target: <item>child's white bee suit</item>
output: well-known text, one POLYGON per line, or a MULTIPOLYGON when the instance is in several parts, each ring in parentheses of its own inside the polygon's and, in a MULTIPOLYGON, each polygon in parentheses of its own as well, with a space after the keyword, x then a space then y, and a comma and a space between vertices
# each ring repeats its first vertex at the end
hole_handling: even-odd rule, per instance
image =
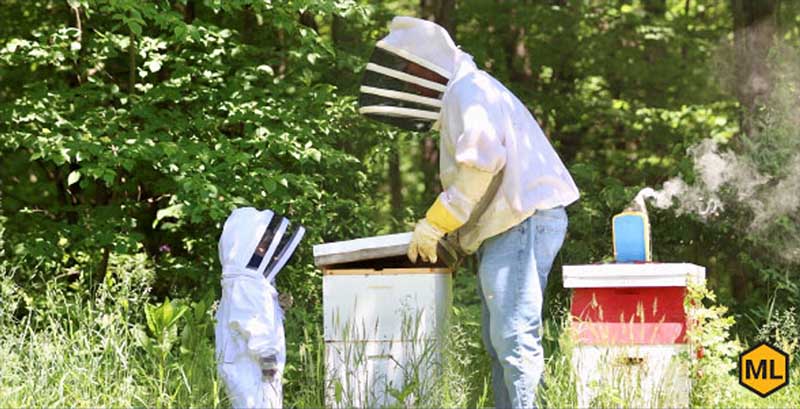
POLYGON ((222 268, 222 298, 216 317, 216 350, 219 373, 225 385, 233 408, 282 408, 282 387, 281 382, 286 356, 283 322, 283 312, 278 301, 278 294, 273 285, 275 276, 280 269, 272 265, 281 254, 278 243, 288 228, 288 220, 275 215, 270 210, 260 211, 253 208, 241 208, 233 211, 226 221, 219 243, 219 255, 222 268))

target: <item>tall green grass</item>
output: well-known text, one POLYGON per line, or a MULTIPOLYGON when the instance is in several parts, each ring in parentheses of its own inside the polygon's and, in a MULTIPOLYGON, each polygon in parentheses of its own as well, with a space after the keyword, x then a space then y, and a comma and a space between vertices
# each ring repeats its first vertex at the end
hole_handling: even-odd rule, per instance
MULTIPOLYGON (((108 274, 92 293, 52 280, 45 281, 37 295, 14 284, 15 269, 0 267, 0 407, 228 407, 228 402, 215 370, 213 336, 214 295, 199 296, 196 301, 180 300, 154 302, 148 294, 154 271, 144 257, 112 257, 108 274)), ((452 319, 436 372, 394 392, 405 399, 396 406, 464 408, 493 406, 489 362, 480 338, 480 309, 466 283, 475 277, 458 277, 452 319)), ((735 375, 736 357, 743 346, 728 334, 733 320, 725 315, 724 309, 714 305, 713 294, 705 291, 697 297, 708 306, 696 310, 697 329, 691 335, 695 344, 703 346, 705 355, 702 360, 689 360, 693 388, 692 407, 800 407, 800 369, 793 361, 789 385, 764 400, 739 386, 735 375)), ((285 407, 323 407, 325 386, 324 344, 319 320, 301 309, 289 313, 287 325, 289 356, 285 381, 285 407)), ((559 310, 545 323, 544 340, 547 356, 544 382, 537 397, 540 407, 577 407, 576 379, 572 370, 571 345, 564 311, 559 310)), ((609 386, 593 404, 597 407, 625 407, 624 395, 609 386)), ((786 325, 773 323, 767 326, 770 334, 787 333, 775 329, 786 325)), ((771 340, 782 345, 796 345, 795 339, 771 340)))
POLYGON ((92 295, 62 287, 46 286, 43 294, 37 295, 44 302, 32 304, 32 296, 12 284, 13 270, 2 269, 3 300, 0 309, 0 407, 218 407, 226 405, 215 370, 213 345, 209 332, 212 322, 203 303, 186 304, 166 302, 154 307, 147 302, 152 272, 142 257, 126 258, 113 258, 107 277, 92 295), (165 310, 181 311, 179 319, 167 326, 155 326, 166 317, 165 310))

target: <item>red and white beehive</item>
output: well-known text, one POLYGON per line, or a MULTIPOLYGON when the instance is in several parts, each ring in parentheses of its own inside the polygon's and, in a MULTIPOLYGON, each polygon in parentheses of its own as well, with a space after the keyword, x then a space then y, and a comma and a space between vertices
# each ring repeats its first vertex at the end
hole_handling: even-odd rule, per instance
POLYGON ((578 407, 593 407, 602 402, 616 401, 630 407, 689 407, 690 383, 685 359, 679 359, 680 353, 688 354, 686 333, 689 322, 684 306, 688 282, 703 282, 706 273, 703 267, 687 263, 613 263, 609 264, 563 266, 563 287, 573 289, 571 313, 576 345, 573 350, 572 363, 577 379, 578 407))

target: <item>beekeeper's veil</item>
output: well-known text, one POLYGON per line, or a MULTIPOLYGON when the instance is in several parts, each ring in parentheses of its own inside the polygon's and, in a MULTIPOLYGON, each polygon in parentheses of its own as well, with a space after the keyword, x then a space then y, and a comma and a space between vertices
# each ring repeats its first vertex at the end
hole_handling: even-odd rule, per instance
POLYGON ((441 108, 441 98, 454 71, 456 58, 459 51, 445 29, 430 21, 409 17, 395 17, 389 25, 390 33, 378 42, 369 63, 366 67, 360 90, 359 112, 373 119, 414 131, 428 131, 438 119, 441 108))
POLYGON ((293 226, 289 220, 269 210, 260 211, 251 207, 235 209, 226 221, 219 243, 219 255, 223 268, 223 274, 235 274, 247 269, 254 271, 259 275, 263 275, 271 282, 293 254, 304 234, 305 230, 302 226, 293 226))

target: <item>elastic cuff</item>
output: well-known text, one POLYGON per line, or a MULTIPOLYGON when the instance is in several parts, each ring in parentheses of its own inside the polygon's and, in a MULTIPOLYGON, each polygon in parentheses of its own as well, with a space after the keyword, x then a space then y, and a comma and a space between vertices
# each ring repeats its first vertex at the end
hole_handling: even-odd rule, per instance
POLYGON ((444 205, 438 197, 437 199, 429 209, 426 214, 426 218, 432 226, 446 233, 450 233, 465 223, 455 217, 444 205))

